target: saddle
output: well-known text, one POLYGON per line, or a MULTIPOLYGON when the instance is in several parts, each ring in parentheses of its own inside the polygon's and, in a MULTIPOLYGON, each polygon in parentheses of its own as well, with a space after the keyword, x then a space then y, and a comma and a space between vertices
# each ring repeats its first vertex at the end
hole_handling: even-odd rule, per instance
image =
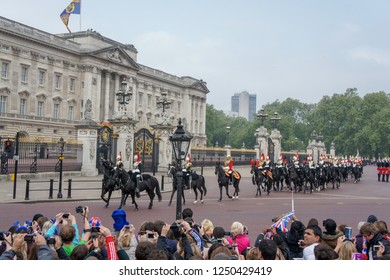
MULTIPOLYGON (((234 171, 233 171, 232 175, 236 180, 240 180, 241 178, 240 174, 238 172, 234 171)), ((226 176, 229 177, 230 177, 230 176, 228 172, 225 172, 226 176)))

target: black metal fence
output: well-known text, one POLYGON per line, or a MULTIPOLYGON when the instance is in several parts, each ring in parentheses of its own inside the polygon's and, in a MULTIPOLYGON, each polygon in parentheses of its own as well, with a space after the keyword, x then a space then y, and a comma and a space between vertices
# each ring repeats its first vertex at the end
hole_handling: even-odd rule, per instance
MULTIPOLYGON (((54 172, 59 170, 55 168, 59 160, 61 153, 60 147, 58 143, 58 139, 47 139, 19 137, 18 150, 18 157, 15 157, 16 150, 14 148, 11 154, 6 152, 6 141, 12 141, 12 147, 16 147, 17 138, 1 137, 0 144, 0 153, 2 161, 2 165, 1 174, 10 174, 15 173, 15 161, 18 160, 18 173, 31 173, 54 172)), ((82 163, 82 145, 74 141, 67 141, 64 146, 63 157, 63 171, 80 171, 82 163)))

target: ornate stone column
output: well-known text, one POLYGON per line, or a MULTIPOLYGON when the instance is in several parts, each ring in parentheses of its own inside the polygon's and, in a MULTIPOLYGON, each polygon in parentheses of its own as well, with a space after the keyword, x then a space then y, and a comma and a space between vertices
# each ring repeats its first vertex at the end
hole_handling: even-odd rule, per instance
POLYGON ((271 139, 274 144, 274 158, 270 160, 272 160, 272 162, 276 163, 278 160, 281 153, 281 141, 282 137, 280 131, 277 129, 273 129, 270 136, 271 139))
POLYGON ((256 138, 256 143, 258 144, 259 148, 259 155, 261 156, 262 153, 264 153, 265 157, 268 153, 268 137, 269 135, 266 128, 262 125, 257 129, 255 134, 256 138))
POLYGON ((165 114, 160 114, 156 113, 156 123, 150 126, 156 131, 156 138, 159 142, 158 159, 158 166, 159 170, 166 170, 171 163, 172 165, 172 147, 169 141, 169 136, 172 135, 176 127, 172 124, 175 119, 174 116, 169 117, 165 114))
POLYGON ((98 175, 98 171, 96 167, 97 145, 97 132, 98 126, 96 122, 90 119, 82 119, 78 125, 76 125, 78 133, 78 139, 82 144, 82 161, 81 176, 94 176, 98 175))
POLYGON ((136 121, 130 118, 118 118, 109 120, 113 127, 113 131, 118 135, 117 144, 117 154, 122 154, 122 161, 125 169, 130 169, 133 165, 133 159, 132 154, 133 156, 134 136, 134 132, 136 121))

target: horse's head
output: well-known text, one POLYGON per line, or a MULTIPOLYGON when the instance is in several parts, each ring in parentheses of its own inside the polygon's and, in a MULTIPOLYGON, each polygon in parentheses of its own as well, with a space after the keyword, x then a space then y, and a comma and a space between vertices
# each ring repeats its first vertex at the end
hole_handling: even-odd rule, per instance
POLYGON ((169 177, 174 176, 176 173, 176 169, 174 165, 172 165, 168 168, 168 172, 167 173, 169 177))
POLYGON ((216 162, 215 167, 215 175, 217 175, 218 174, 221 167, 220 162, 216 162))

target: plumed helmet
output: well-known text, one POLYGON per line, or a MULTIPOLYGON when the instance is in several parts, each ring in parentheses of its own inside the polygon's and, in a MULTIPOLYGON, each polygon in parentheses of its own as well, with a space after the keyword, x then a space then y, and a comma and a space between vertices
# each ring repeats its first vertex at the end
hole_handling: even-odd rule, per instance
POLYGON ((227 160, 231 160, 232 158, 229 154, 226 158, 227 160))
POLYGON ((262 161, 265 160, 265 157, 263 152, 261 155, 261 158, 260 158, 262 161))

